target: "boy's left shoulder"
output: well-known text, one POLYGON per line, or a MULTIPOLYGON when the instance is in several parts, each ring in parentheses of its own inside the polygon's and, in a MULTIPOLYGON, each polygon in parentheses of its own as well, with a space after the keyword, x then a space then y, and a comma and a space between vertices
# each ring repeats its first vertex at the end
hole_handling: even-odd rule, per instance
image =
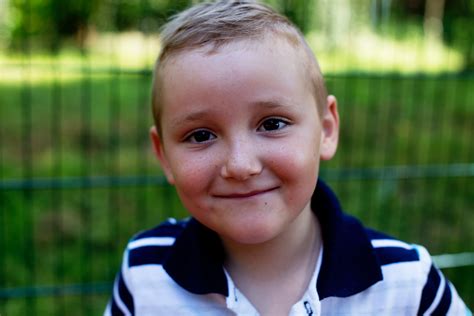
MULTIPOLYGON (((405 242, 388 235, 366 227, 366 232, 369 239, 374 250, 374 253, 378 262, 382 268, 387 268, 393 265, 397 267, 397 270, 405 266, 409 266, 412 268, 417 267, 422 275, 425 276, 432 264, 431 258, 427 250, 422 246, 405 242)), ((411 271, 410 274, 412 277, 415 271, 411 271)))
POLYGON ((373 248, 373 252, 381 268, 383 279, 362 293, 360 299, 370 297, 382 306, 395 306, 400 312, 417 310, 417 315, 466 315, 467 308, 458 295, 455 288, 435 265, 432 260, 431 256, 425 247, 415 244, 411 244, 366 227, 366 232, 373 248))

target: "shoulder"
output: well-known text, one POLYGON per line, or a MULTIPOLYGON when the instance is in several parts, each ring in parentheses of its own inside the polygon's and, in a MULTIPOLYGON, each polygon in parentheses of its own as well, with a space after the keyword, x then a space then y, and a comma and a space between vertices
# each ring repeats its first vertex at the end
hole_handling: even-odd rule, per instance
POLYGON ((374 249, 375 255, 381 267, 383 275, 383 281, 376 285, 386 293, 386 298, 399 301, 411 302, 417 311, 417 315, 456 315, 460 312, 465 313, 466 307, 458 295, 454 287, 434 264, 428 251, 422 246, 401 241, 382 233, 367 228, 367 234, 374 249))
POLYGON ((129 242, 126 249, 128 267, 132 267, 137 266, 153 264, 157 265, 161 265, 165 259, 169 251, 173 245, 177 237, 179 236, 186 226, 187 220, 177 221, 174 219, 168 219, 168 220, 149 230, 143 231, 135 235, 129 242))
POLYGON ((382 279, 361 291, 345 297, 330 297, 323 300, 323 307, 327 315, 353 314, 366 315, 470 315, 465 305, 458 295, 453 285, 446 279, 442 273, 433 263, 430 255, 424 247, 414 244, 407 243, 371 229, 365 228, 366 234, 371 245, 373 256, 379 267, 382 274, 382 279))
MULTIPOLYGON (((366 228, 366 232, 369 239, 374 250, 374 253, 381 267, 383 268, 391 265, 400 267, 403 265, 416 266, 420 272, 424 275, 429 271, 431 264, 431 258, 427 250, 423 247, 415 244, 411 244, 394 238, 381 232, 366 228)), ((413 271, 409 274, 413 275, 413 271)))
POLYGON ((367 228, 367 233, 373 248, 374 255, 381 268, 383 280, 375 285, 374 289, 378 289, 379 293, 383 293, 386 298, 412 305, 411 308, 415 308, 419 303, 423 289, 427 281, 428 275, 432 265, 431 258, 427 250, 423 247, 415 244, 411 244, 373 230, 367 228))
POLYGON ((170 219, 149 230, 143 231, 135 235, 128 243, 123 256, 122 266, 116 277, 114 284, 113 294, 105 313, 107 315, 128 315, 132 314, 153 315, 156 311, 173 313, 179 310, 179 314, 187 315, 191 313, 180 313, 185 310, 187 305, 192 306, 203 305, 202 301, 208 302, 184 290, 173 281, 162 266, 172 251, 176 239, 180 236, 187 226, 188 220, 178 221, 170 219))

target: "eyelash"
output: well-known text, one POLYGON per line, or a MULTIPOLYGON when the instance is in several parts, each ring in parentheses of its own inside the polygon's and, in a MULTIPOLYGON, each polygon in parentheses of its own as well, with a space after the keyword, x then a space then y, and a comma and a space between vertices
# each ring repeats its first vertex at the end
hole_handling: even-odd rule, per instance
POLYGON ((208 130, 202 129, 203 130, 198 130, 194 131, 185 137, 185 141, 188 142, 196 144, 205 143, 206 143, 216 138, 217 136, 208 130), (210 138, 200 141, 196 140, 197 135, 198 137, 201 136, 208 137, 210 138), (205 135, 202 134, 206 133, 205 134, 205 135))
POLYGON ((272 132, 283 129, 284 128, 291 124, 290 123, 288 120, 282 118, 276 117, 270 117, 265 119, 264 119, 257 129, 257 131, 264 132, 272 132), (261 129, 263 128, 265 123, 269 123, 270 121, 274 121, 271 123, 277 123, 278 125, 277 129, 263 130, 261 129), (283 126, 280 125, 283 124, 283 126))
MULTIPOLYGON (((290 125, 289 121, 281 118, 275 117, 270 117, 263 120, 260 124, 257 129, 258 132, 272 132, 280 130, 290 125), (270 122, 274 124, 276 123, 278 124, 277 128, 273 129, 263 129, 265 124, 270 122)), ((201 130, 197 130, 187 135, 184 139, 187 143, 188 142, 195 144, 207 143, 218 137, 213 133, 204 129, 201 130), (204 139, 200 141, 196 139, 198 137, 204 137, 204 139)))

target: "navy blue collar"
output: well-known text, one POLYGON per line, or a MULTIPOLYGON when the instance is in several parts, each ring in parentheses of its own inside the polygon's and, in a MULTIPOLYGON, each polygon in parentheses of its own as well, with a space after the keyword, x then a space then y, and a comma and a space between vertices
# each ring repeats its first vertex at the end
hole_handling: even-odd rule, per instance
MULTIPOLYGON (((320 222, 322 230, 324 252, 322 264, 317 283, 317 289, 320 299, 333 296, 340 297, 346 297, 361 292, 382 279, 382 272, 365 229, 358 220, 343 213, 336 197, 329 187, 319 180, 311 202, 312 208, 315 212, 320 222)), ((227 280, 224 272, 223 265, 225 254, 222 244, 217 234, 199 223, 195 219, 191 219, 184 230, 178 237, 163 265, 170 277, 183 288, 195 294, 202 294, 217 293, 228 296, 227 280)))

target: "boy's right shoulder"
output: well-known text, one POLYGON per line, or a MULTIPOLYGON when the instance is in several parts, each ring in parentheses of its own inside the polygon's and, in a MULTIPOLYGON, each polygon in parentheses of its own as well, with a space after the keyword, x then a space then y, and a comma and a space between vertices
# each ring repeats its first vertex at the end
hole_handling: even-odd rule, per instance
POLYGON ((183 231, 190 219, 187 219, 178 221, 174 218, 170 218, 157 226, 151 229, 140 232, 133 237, 129 242, 127 246, 128 260, 128 266, 130 267, 148 264, 157 264, 161 265, 166 258, 169 251, 172 247, 176 239, 183 231))

